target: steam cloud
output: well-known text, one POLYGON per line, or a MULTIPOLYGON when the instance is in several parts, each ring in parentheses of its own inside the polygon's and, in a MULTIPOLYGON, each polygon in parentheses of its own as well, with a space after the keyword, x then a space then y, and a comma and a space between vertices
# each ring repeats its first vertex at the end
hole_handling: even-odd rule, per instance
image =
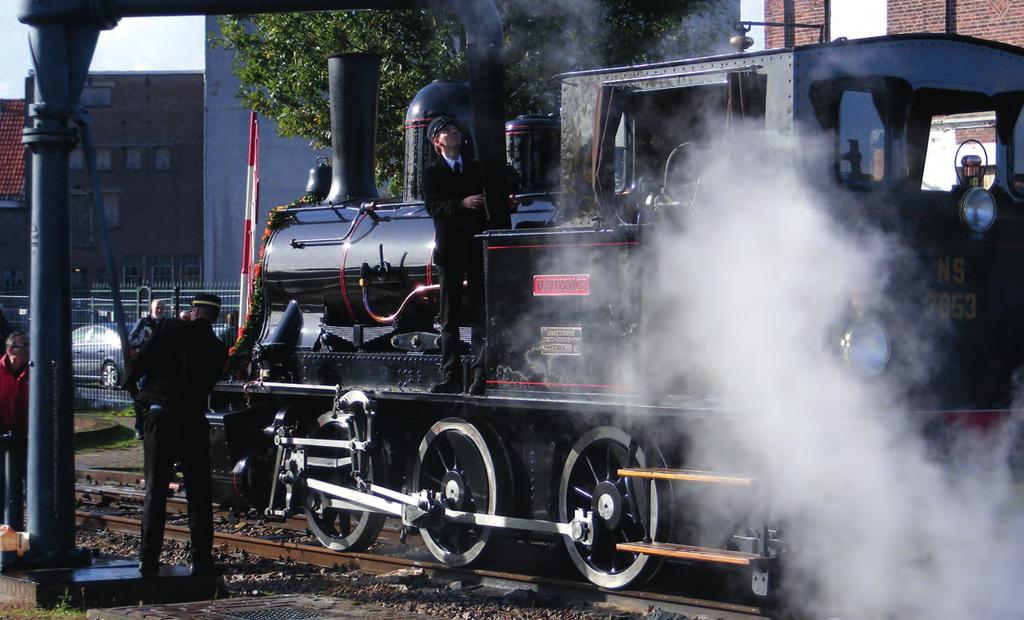
MULTIPOLYGON (((738 129, 728 140, 741 149, 711 148, 700 151, 701 187, 692 213, 684 214, 678 231, 659 239, 659 280, 645 292, 645 302, 658 304, 660 321, 648 334, 646 368, 665 369, 648 378, 668 393, 682 375, 690 391, 718 397, 736 423, 713 425, 693 438, 688 465, 756 475, 770 504, 773 523, 782 524, 789 550, 784 596, 809 612, 852 618, 1009 618, 1023 615, 1012 584, 1024 562, 1023 519, 1007 509, 1012 489, 1006 468, 1005 447, 967 434, 952 455, 936 458, 925 444, 902 403, 908 374, 896 380, 873 380, 844 366, 837 352, 837 338, 824 337, 849 320, 851 298, 873 306, 888 303, 884 290, 887 282, 908 280, 906 252, 893 237, 837 223, 840 199, 813 191, 792 162, 815 158, 805 150, 799 156, 788 141, 738 129)), ((926 372, 932 343, 915 334, 900 343, 924 361, 910 374, 926 372)), ((910 315, 903 336, 918 318, 910 315)))

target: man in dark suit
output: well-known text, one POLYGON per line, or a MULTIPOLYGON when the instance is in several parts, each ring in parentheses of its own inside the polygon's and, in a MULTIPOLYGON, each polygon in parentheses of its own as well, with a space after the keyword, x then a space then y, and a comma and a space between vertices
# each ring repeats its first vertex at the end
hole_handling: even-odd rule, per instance
POLYGON ((440 343, 442 357, 441 381, 430 390, 435 393, 459 393, 463 391, 462 371, 459 355, 460 344, 459 325, 466 322, 471 322, 474 360, 472 366, 473 379, 469 389, 470 394, 479 395, 484 393, 483 345, 484 325, 484 291, 482 245, 474 236, 484 231, 487 225, 481 173, 477 161, 462 157, 462 134, 453 118, 441 116, 430 121, 427 134, 438 156, 423 171, 423 185, 427 210, 433 218, 435 229, 434 259, 439 269, 441 334, 440 343), (463 280, 468 284, 471 316, 465 318, 463 308, 463 280))
POLYGON ((216 295, 201 293, 194 298, 187 321, 172 319, 163 321, 130 364, 124 386, 150 407, 144 421, 144 469, 146 482, 139 570, 145 576, 157 574, 164 533, 168 488, 176 461, 181 464, 187 494, 191 549, 191 571, 193 575, 215 574, 212 556, 213 527, 212 516, 212 488, 209 446, 209 425, 205 416, 208 396, 223 371, 227 355, 226 347, 213 332, 212 323, 218 318, 221 301, 216 295), (136 382, 143 374, 147 379, 140 391, 136 386, 136 382))

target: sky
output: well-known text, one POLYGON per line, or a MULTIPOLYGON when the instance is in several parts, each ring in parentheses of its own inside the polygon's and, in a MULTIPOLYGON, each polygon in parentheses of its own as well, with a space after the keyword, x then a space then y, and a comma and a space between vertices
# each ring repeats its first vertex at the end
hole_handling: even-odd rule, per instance
MULTIPOLYGON (((160 70, 202 70, 204 66, 204 19, 200 16, 173 18, 125 18, 113 30, 102 33, 92 64, 92 71, 160 70)), ((16 21, 16 3, 11 0, 0 0, 0 51, 0 98, 20 98, 24 96, 24 79, 31 65, 27 39, 28 28, 16 21)), ((859 37, 884 34, 886 0, 833 0, 833 36, 859 37)), ((741 0, 741 18, 752 21, 763 21, 764 0, 741 0)), ((763 47, 763 34, 756 28, 752 33, 757 42, 755 49, 763 47)))

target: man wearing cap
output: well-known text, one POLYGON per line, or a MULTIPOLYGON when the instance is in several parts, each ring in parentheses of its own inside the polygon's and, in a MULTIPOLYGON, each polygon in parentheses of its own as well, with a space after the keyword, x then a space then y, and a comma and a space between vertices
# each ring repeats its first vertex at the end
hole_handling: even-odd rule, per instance
POLYGON ((459 354, 460 345, 459 326, 467 322, 473 325, 473 380, 468 391, 476 396, 484 392, 483 360, 484 308, 484 292, 482 246, 474 236, 484 231, 487 225, 481 173, 477 162, 461 156, 463 137, 454 119, 440 115, 429 123, 427 134, 438 156, 423 172, 423 185, 427 212, 433 217, 435 232, 434 259, 439 269, 441 335, 440 344, 442 357, 441 381, 430 390, 435 393, 459 393, 463 391, 462 371, 459 354), (463 280, 468 284, 471 316, 466 317, 463 308, 463 280))
POLYGON ((164 532, 168 486, 172 479, 174 462, 180 462, 186 487, 191 545, 191 572, 195 575, 216 573, 212 558, 212 484, 210 475, 209 428, 205 415, 209 393, 222 373, 227 356, 226 347, 213 332, 212 323, 218 318, 221 302, 216 295, 201 293, 196 295, 189 311, 189 322, 176 319, 164 320, 130 364, 124 387, 150 406, 144 422, 144 467, 146 486, 140 554, 140 572, 147 576, 157 574, 164 532), (147 376, 141 391, 135 385, 141 375, 147 376))
MULTIPOLYGON (((149 340, 156 329, 164 319, 166 303, 163 299, 152 299, 150 305, 150 313, 140 318, 129 334, 128 342, 133 354, 142 348, 149 340)), ((145 403, 137 399, 134 401, 135 425, 136 439, 143 439, 143 422, 147 408, 145 403)), ((145 385, 145 376, 139 378, 138 385, 145 385)))

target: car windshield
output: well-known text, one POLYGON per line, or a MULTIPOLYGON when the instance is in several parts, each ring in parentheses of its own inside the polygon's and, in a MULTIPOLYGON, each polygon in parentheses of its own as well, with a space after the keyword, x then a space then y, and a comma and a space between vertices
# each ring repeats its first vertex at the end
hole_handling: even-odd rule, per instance
POLYGON ((97 328, 96 332, 94 335, 93 341, 99 343, 109 345, 119 345, 119 339, 115 330, 107 328, 97 328))

